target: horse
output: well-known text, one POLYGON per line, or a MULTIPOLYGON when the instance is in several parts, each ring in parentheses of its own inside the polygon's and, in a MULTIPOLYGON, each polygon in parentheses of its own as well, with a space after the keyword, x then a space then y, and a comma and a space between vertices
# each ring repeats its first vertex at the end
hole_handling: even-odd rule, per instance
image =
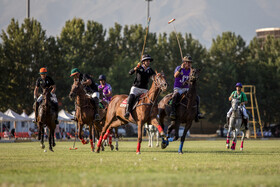
POLYGON ((42 93, 43 98, 42 102, 38 108, 38 114, 37 118, 38 132, 39 130, 38 136, 38 140, 41 140, 41 148, 43 149, 45 148, 44 141, 44 128, 45 124, 48 128, 49 130, 49 136, 48 134, 49 142, 49 150, 53 152, 53 148, 56 144, 55 143, 54 137, 54 133, 56 126, 55 119, 56 121, 56 114, 52 106, 51 97, 51 88, 46 88, 44 89, 43 90, 43 95, 42 93))
MULTIPOLYGON (((199 70, 192 68, 190 74, 189 79, 183 84, 189 84, 189 91, 183 94, 182 95, 179 103, 176 107, 176 120, 172 120, 170 125, 168 127, 167 133, 167 137, 164 139, 162 139, 162 143, 161 145, 162 149, 166 148, 169 144, 169 142, 176 141, 179 137, 179 133, 178 135, 180 124, 186 124, 183 126, 185 126, 183 134, 181 138, 181 140, 178 152, 179 154, 183 154, 182 150, 186 135, 188 131, 191 127, 192 126, 192 122, 195 118, 197 113, 197 100, 196 83, 199 77, 200 69, 199 70), (169 137, 170 134, 173 129, 175 130, 175 133, 174 137, 169 137)), ((160 101, 158 105, 159 111, 158 116, 159 114, 159 122, 163 127, 164 125, 164 119, 166 116, 170 122, 170 117, 169 117, 171 110, 171 106, 168 104, 172 97, 172 93, 167 95, 160 101)))
POLYGON ((145 129, 148 136, 148 147, 153 147, 153 138, 155 135, 156 141, 156 147, 159 147, 159 133, 157 129, 156 130, 155 126, 151 125, 146 123, 144 126, 144 130, 145 129))
POLYGON ((126 124, 130 122, 138 124, 138 141, 137 145, 136 154, 141 154, 140 151, 142 139, 142 131, 144 123, 152 124, 158 129, 161 136, 165 136, 162 128, 159 124, 157 120, 157 110, 158 110, 156 101, 159 94, 167 89, 167 83, 165 77, 163 73, 158 73, 152 77, 153 82, 149 91, 140 98, 136 106, 131 113, 131 114, 127 120, 124 116, 125 112, 125 106, 123 101, 127 100, 128 95, 115 95, 109 104, 108 109, 106 116, 105 126, 103 128, 98 142, 96 152, 99 153, 100 147, 104 141, 107 137, 111 129, 111 128, 120 126, 126 124))
POLYGON ((245 135, 246 133, 245 127, 246 126, 242 125, 242 111, 240 104, 240 100, 235 98, 232 98, 231 104, 232 112, 229 121, 229 125, 227 134, 226 147, 228 150, 229 148, 231 131, 233 136, 232 141, 232 143, 231 150, 235 150, 236 145, 237 141, 237 135, 241 132, 243 132, 241 138, 241 143, 240 150, 243 151, 243 147, 245 135))
MULTIPOLYGON (((89 127, 89 134, 91 149, 92 152, 94 152, 95 138, 93 138, 93 136, 98 138, 99 136, 99 132, 101 131, 102 127, 102 123, 104 122, 106 114, 106 109, 101 109, 99 109, 100 119, 100 121, 95 121, 95 111, 90 101, 90 96, 88 96, 84 90, 82 85, 79 80, 74 80, 74 81, 69 95, 70 99, 76 98, 76 110, 75 114, 78 124, 78 135, 80 140, 83 145, 90 143, 84 139, 82 135, 83 127, 86 123, 89 127)), ((107 104, 106 102, 102 101, 102 103, 105 107, 106 108, 107 104)))

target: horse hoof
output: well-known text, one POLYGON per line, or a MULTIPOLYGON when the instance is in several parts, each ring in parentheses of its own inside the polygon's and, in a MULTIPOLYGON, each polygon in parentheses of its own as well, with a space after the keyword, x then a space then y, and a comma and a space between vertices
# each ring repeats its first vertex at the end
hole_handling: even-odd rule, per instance
POLYGON ((184 153, 182 151, 178 151, 178 154, 182 155, 184 153))
POLYGON ((136 152, 137 155, 140 155, 142 153, 140 152, 136 152))
POLYGON ((43 144, 41 144, 41 148, 44 149, 45 147, 45 145, 43 144))
POLYGON ((53 146, 54 148, 56 145, 56 143, 54 143, 53 146))
POLYGON ((112 145, 110 147, 112 152, 114 150, 114 146, 112 145))
POLYGON ((96 153, 100 153, 100 149, 98 149, 100 148, 96 149, 95 153, 96 151, 96 153))
POLYGON ((54 152, 52 148, 50 148, 48 149, 52 152, 54 152))
POLYGON ((167 146, 167 144, 165 143, 161 143, 161 149, 165 149, 167 146))
POLYGON ((117 152, 119 150, 117 146, 116 149, 117 152))
POLYGON ((229 149, 229 144, 226 144, 226 148, 229 149))
POLYGON ((243 148, 240 148, 240 151, 243 151, 243 148))

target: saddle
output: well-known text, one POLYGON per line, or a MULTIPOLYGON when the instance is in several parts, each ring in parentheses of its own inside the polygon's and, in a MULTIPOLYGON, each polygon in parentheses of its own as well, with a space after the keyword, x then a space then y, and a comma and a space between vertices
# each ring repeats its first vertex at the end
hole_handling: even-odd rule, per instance
MULTIPOLYGON (((171 97, 168 101, 167 103, 170 107, 172 104, 173 100, 172 96, 173 94, 174 93, 170 93, 165 97, 170 97, 171 95, 171 97)), ((180 95, 178 104, 184 99, 186 98, 187 99, 185 95, 186 94, 181 94, 183 95, 180 95)))
MULTIPOLYGON (((138 104, 140 99, 145 98, 143 97, 147 95, 144 93, 140 95, 135 98, 133 105, 132 110, 134 110, 138 104)), ((126 107, 127 103, 127 101, 128 97, 127 97, 121 102, 120 107, 126 107)))

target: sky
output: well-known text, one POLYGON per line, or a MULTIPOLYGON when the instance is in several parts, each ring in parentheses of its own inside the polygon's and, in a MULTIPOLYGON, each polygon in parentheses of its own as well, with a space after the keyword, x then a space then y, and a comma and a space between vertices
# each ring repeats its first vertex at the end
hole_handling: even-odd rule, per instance
MULTIPOLYGON (((177 32, 185 33, 189 33, 205 47, 210 48, 212 43, 212 39, 225 32, 231 31, 245 39, 247 46, 256 34, 256 29, 263 28, 280 27, 280 1, 276 0, 154 0, 150 2, 150 13, 151 19, 150 28, 150 32, 157 33, 169 33, 174 30, 173 26, 167 22, 173 18, 177 19, 173 23, 177 32)), ((147 1, 143 0, 30 0, 31 4, 31 11, 30 16, 38 20, 46 31, 48 36, 55 36, 59 35, 66 21, 75 18, 73 17, 81 18, 85 21, 92 20, 99 22, 108 30, 110 27, 114 27, 115 22, 124 25, 141 24, 146 27, 147 13, 147 1)), ((26 0, 0 0, 0 26, 1 32, 7 28, 12 18, 16 18, 21 24, 26 16, 26 0)))

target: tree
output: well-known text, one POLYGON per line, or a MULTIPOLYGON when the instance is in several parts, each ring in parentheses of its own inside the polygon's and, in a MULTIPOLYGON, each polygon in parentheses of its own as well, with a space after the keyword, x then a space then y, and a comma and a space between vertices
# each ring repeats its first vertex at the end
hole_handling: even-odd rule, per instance
POLYGON ((225 121, 226 112, 228 111, 230 106, 228 100, 228 98, 232 91, 235 90, 234 86, 237 82, 241 82, 245 85, 244 79, 246 71, 245 67, 246 61, 248 54, 248 49, 245 42, 240 35, 236 36, 233 32, 226 32, 219 36, 213 40, 213 42, 209 52, 210 57, 208 61, 204 63, 206 68, 204 76, 204 83, 203 88, 205 92, 202 93, 203 97, 202 98, 206 99, 204 103, 206 111, 208 115, 210 121, 217 122, 221 123, 225 121))
POLYGON ((276 39, 272 36, 268 36, 265 40, 265 42, 259 39, 255 38, 251 41, 249 46, 250 54, 248 60, 250 64, 250 68, 251 72, 248 76, 252 84, 256 86, 256 92, 259 106, 261 115, 266 124, 275 123, 280 122, 280 101, 279 97, 280 93, 280 59, 279 55, 280 49, 280 39, 276 39))
POLYGON ((11 108, 19 112, 26 108, 29 113, 32 109, 33 92, 35 81, 38 76, 39 67, 43 66, 47 66, 48 63, 44 57, 45 53, 45 48, 44 44, 46 40, 45 30, 43 30, 40 23, 34 19, 25 19, 23 24, 20 27, 18 21, 12 19, 10 24, 8 26, 6 32, 2 30, 1 39, 2 39, 1 52, 1 70, 5 73, 3 77, 3 82, 5 82, 5 85, 1 85, 1 93, 0 98, 1 102, 0 107, 1 110, 5 110, 11 108))

